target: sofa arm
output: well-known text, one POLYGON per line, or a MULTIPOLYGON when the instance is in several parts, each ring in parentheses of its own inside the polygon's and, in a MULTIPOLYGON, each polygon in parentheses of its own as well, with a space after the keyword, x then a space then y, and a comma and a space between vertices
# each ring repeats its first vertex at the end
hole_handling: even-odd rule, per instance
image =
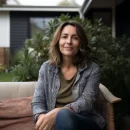
POLYGON ((100 90, 104 96, 107 101, 111 103, 115 103, 121 101, 122 99, 115 96, 102 84, 100 84, 99 87, 100 90))

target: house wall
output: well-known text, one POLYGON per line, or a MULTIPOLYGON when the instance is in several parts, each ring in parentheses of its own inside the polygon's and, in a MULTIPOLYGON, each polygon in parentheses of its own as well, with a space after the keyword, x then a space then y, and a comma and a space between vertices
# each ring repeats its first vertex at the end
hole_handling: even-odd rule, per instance
POLYGON ((10 21, 9 12, 5 12, 4 11, 0 12, 0 64, 8 64, 8 58, 9 54, 8 51, 9 53, 10 39, 10 21))
POLYGON ((12 55, 18 50, 22 48, 24 45, 25 40, 28 38, 29 34, 29 28, 28 23, 29 25, 29 19, 27 15, 25 14, 27 13, 17 12, 10 12, 10 37, 11 35, 10 40, 10 51, 12 55))
POLYGON ((7 12, 1 11, 0 14, 0 47, 9 47, 10 45, 10 21, 9 12, 7 12))
POLYGON ((70 16, 74 16, 78 15, 78 12, 70 12, 72 13, 64 12, 38 12, 40 11, 36 12, 37 11, 33 12, 34 11, 29 12, 25 11, 26 12, 22 11, 14 11, 10 12, 10 29, 11 35, 10 46, 11 50, 10 50, 12 55, 14 55, 17 50, 21 49, 24 45, 25 40, 29 38, 30 38, 30 22, 29 22, 31 17, 58 17, 62 14, 69 14, 70 16))

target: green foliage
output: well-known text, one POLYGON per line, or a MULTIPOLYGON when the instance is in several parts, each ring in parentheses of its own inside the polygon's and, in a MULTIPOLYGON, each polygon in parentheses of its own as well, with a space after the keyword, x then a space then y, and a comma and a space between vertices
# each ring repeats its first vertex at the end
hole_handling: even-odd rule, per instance
POLYGON ((15 75, 15 80, 22 81, 28 81, 37 80, 38 74, 39 69, 42 63, 46 61, 48 58, 48 50, 49 44, 51 41, 54 33, 56 29, 62 22, 70 20, 74 20, 80 23, 84 29, 87 36, 88 37, 89 45, 92 51, 91 56, 93 60, 94 61, 100 65, 102 73, 102 83, 108 87, 114 94, 122 98, 123 99, 122 104, 122 108, 120 111, 124 112, 129 111, 130 105, 129 95, 130 91, 130 59, 128 55, 129 53, 128 49, 130 46, 130 39, 124 36, 120 38, 112 38, 111 33, 111 29, 103 25, 102 21, 101 20, 97 20, 92 23, 92 22, 86 19, 80 19, 79 16, 73 17, 71 18, 70 16, 66 15, 61 15, 60 18, 54 18, 56 19, 50 21, 45 27, 43 31, 43 35, 39 34, 37 34, 33 37, 30 39, 26 40, 24 48, 20 53, 21 54, 20 59, 17 63, 13 70, 15 75), (125 108, 123 107, 125 104, 125 108))
MULTIPOLYGON (((40 66, 43 61, 44 63, 44 61, 39 53, 35 52, 35 50, 31 48, 30 49, 27 45, 29 44, 30 46, 32 45, 28 43, 30 43, 30 40, 27 40, 25 46, 19 53, 17 52, 18 55, 14 58, 18 59, 16 61, 16 63, 19 63, 13 67, 12 70, 13 74, 15 75, 13 81, 30 81, 37 80, 37 78, 40 66)), ((32 37, 32 41, 34 40, 32 37)), ((38 37, 39 39, 39 36, 38 37)))

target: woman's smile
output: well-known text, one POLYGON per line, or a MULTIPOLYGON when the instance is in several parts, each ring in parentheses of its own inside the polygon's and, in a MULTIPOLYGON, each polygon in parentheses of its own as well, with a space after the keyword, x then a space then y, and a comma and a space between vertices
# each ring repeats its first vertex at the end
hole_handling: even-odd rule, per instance
POLYGON ((63 47, 68 50, 73 50, 73 47, 63 47))

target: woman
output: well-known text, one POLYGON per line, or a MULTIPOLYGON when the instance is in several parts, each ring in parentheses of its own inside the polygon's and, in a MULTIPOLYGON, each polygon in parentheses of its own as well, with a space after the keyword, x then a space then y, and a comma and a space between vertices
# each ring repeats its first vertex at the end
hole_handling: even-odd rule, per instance
POLYGON ((54 130, 52 129, 59 130, 101 130, 105 127, 105 122, 101 115, 98 114, 95 109, 94 106, 97 96, 98 88, 100 77, 100 73, 98 65, 90 61, 89 58, 90 49, 88 47, 88 42, 84 31, 80 24, 76 22, 72 21, 67 21, 59 26, 55 33, 52 41, 50 47, 50 52, 49 50, 50 57, 49 61, 45 62, 40 68, 38 81, 36 86, 33 98, 32 105, 33 113, 36 124, 36 130, 54 130))

